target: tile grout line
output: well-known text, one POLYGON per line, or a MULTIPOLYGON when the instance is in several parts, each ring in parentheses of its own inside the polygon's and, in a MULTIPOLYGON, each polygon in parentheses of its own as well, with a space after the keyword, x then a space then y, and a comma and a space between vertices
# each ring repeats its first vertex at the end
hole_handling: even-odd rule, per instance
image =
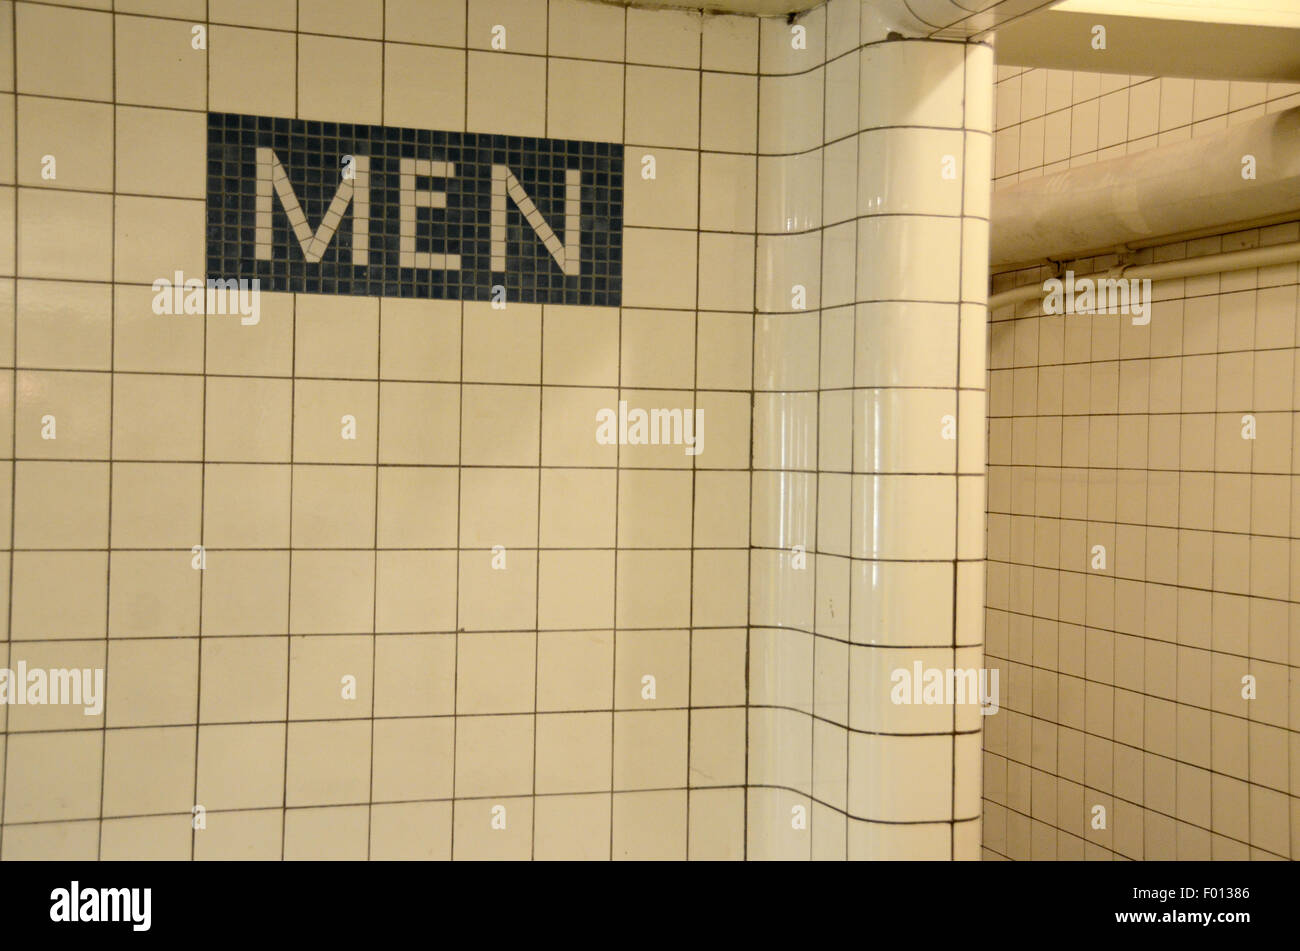
MULTIPOLYGON (((954 435, 954 518, 953 534, 954 548, 951 627, 953 648, 952 665, 956 669, 958 657, 957 646, 960 639, 958 633, 960 608, 958 579, 962 521, 961 500, 961 407, 960 392, 953 392, 956 425, 954 435)), ((963 215, 966 211, 966 185, 968 166, 968 155, 966 130, 970 123, 969 109, 970 61, 972 46, 968 44, 962 51, 962 81, 961 122, 962 152, 960 168, 961 177, 959 207, 963 215)), ((961 322, 965 301, 964 277, 966 236, 966 221, 963 217, 958 236, 957 310, 955 360, 955 383, 960 387, 961 377, 961 322)), ((954 706, 951 712, 953 733, 949 751, 950 761, 949 842, 950 860, 956 860, 956 835, 957 740, 958 714, 954 698, 954 706)))
MULTIPOLYGON (((383 365, 382 330, 384 319, 383 299, 375 301, 376 317, 375 447, 373 528, 370 687, 368 700, 370 709, 369 771, 367 821, 366 860, 371 861, 373 853, 374 827, 373 813, 375 794, 375 730, 377 706, 376 687, 377 680, 378 608, 380 593, 380 579, 379 570, 380 470, 379 465, 382 460, 382 419, 383 365)), ((388 69, 387 2, 380 7, 380 123, 387 121, 386 80, 388 69)))
MULTIPOLYGON (((686 667, 686 755, 684 845, 683 858, 689 862, 691 855, 691 808, 693 796, 692 771, 692 747, 694 718, 694 659, 696 610, 695 605, 695 564, 697 555, 696 520, 698 477, 697 456, 692 456, 690 472, 691 488, 689 542, 690 547, 688 585, 689 590, 686 667)), ((694 300, 697 312, 693 322, 692 359, 692 410, 698 409, 700 400, 699 377, 699 305, 703 276, 701 272, 701 257, 703 226, 703 91, 703 38, 705 26, 704 14, 699 12, 699 34, 696 51, 698 73, 695 157, 696 186, 695 205, 696 238, 695 242, 696 272, 694 300)))
POLYGON ((754 23, 754 136, 753 140, 755 205, 753 221, 753 301, 750 319, 750 348, 749 439, 746 480, 749 497, 748 516, 746 520, 747 550, 747 587, 744 668, 745 761, 741 860, 749 860, 751 779, 750 756, 751 752, 753 623, 753 599, 756 583, 754 576, 755 567, 753 522, 757 503, 754 496, 754 461, 756 442, 754 433, 757 410, 756 384, 758 367, 757 333, 759 309, 761 264, 757 209, 760 182, 759 157, 761 136, 762 40, 761 22, 754 23))
MULTIPOLYGON (((816 821, 813 812, 814 797, 817 790, 817 668, 818 591, 818 583, 822 561, 820 531, 820 492, 823 448, 822 413, 825 405, 822 397, 824 341, 826 332, 825 269, 825 246, 827 226, 825 219, 826 144, 830 93, 828 77, 829 31, 829 2, 822 5, 821 98, 820 172, 821 176, 817 214, 819 242, 818 255, 817 372, 815 396, 816 416, 816 458, 811 461, 817 473, 811 476, 814 502, 811 517, 812 545, 808 546, 813 562, 811 627, 815 635, 809 639, 811 650, 809 708, 813 715, 809 716, 809 737, 808 814, 806 818, 808 833, 808 861, 815 860, 816 821)), ((852 397, 850 397, 850 439, 852 430, 852 397)), ((845 840, 847 845, 847 818, 845 824, 845 840)))
MULTIPOLYGON (((13 823, 14 827, 34 827, 64 825, 95 820, 93 814, 87 818, 62 818, 35 820, 13 823)), ((279 812, 279 807, 262 805, 213 810, 213 815, 236 815, 279 812)), ((318 805, 294 807, 295 811, 314 812, 337 808, 355 808, 368 806, 368 800, 360 800, 318 805)), ((849 815, 853 820, 885 826, 933 825, 933 820, 883 820, 849 815)), ((154 818, 189 818, 191 814, 183 812, 151 812, 111 817, 117 820, 128 820, 154 818)), ((415 805, 451 802, 445 798, 378 800, 377 805, 415 805)), ((678 786, 654 786, 636 790, 640 793, 672 793, 682 791, 678 786)), ((767 783, 754 785, 755 789, 776 790, 801 795, 797 789, 782 785, 767 783)), ((541 799, 557 799, 588 796, 592 793, 538 793, 541 799)), ((487 803, 502 797, 492 795, 479 795, 466 798, 462 801, 487 803)), ((708 788, 712 790, 741 790, 737 783, 708 788)), ((843 815, 842 811, 830 804, 817 799, 812 800, 843 815)), ((975 821, 973 817, 961 821, 975 821)))
MULTIPOLYGON (((106 787, 108 706, 107 693, 111 682, 108 656, 111 628, 112 576, 113 453, 115 424, 115 379, 110 373, 108 398, 107 493, 106 553, 104 608, 104 688, 105 694, 101 725, 99 812, 97 827, 96 858, 102 860, 103 851, 104 806, 106 787)), ((112 98, 117 101, 117 21, 115 12, 109 12, 110 33, 112 98)), ((117 200, 114 196, 110 210, 110 279, 116 279, 117 257, 117 200)), ((110 338, 109 343, 110 367, 115 364, 114 348, 116 337, 116 294, 110 300, 110 338)), ((116 150, 117 128, 114 114, 112 138, 113 158, 111 172, 114 189, 117 181, 116 150)), ((17 58, 17 36, 14 40, 14 54, 17 58)))
MULTIPOLYGON (((13 44, 10 78, 14 90, 12 119, 15 131, 12 152, 15 172, 13 242, 14 254, 14 273, 11 298, 14 316, 11 337, 14 365, 9 383, 11 437, 10 442, 10 474, 9 553, 7 569, 7 600, 5 616, 6 665, 12 658, 16 508, 17 448, 18 309, 17 304, 19 261, 19 190, 17 185, 19 156, 18 151, 17 120, 18 85, 17 70, 17 5, 11 2, 9 23, 13 44)), ((7 820, 7 786, 10 740, 8 707, 3 713, 4 728, 0 736, 3 740, 4 749, 0 756, 0 860, 4 855, 4 843, 7 820)))
MULTIPOLYGON (((530 860, 536 860, 538 814, 537 761, 539 710, 539 675, 541 616, 541 532, 542 518, 541 479, 544 459, 543 452, 542 422, 545 391, 545 349, 546 305, 539 307, 538 324, 538 394, 537 493, 535 505, 535 539, 538 549, 534 558, 533 652, 532 733, 530 860)), ((551 75, 550 38, 550 0, 546 0, 544 11, 545 22, 544 43, 546 54, 543 62, 544 72, 543 130, 547 135, 551 133, 549 108, 551 75)), ((568 192, 566 183, 565 198, 567 204, 568 192)), ((570 237, 566 231, 565 241, 570 237)))
MULTIPOLYGON (((463 477, 465 414, 464 383, 465 347, 465 301, 459 301, 458 355, 459 363, 457 387, 458 399, 456 502, 456 572, 453 643, 452 714, 451 810, 448 853, 450 861, 456 861, 455 838, 458 800, 456 796, 459 748, 459 699, 460 645, 462 634, 460 600, 461 569, 464 556, 461 549, 463 528, 461 514, 463 498, 463 477)), ((470 0, 464 0, 463 9, 464 17, 463 36, 465 47, 463 82, 465 93, 462 122, 465 129, 469 129, 469 12, 470 0)))
MULTIPOLYGON (((614 540, 613 611, 611 634, 610 737, 609 846, 608 854, 610 862, 615 860, 615 808, 617 785, 617 706, 618 680, 617 676, 618 648, 620 637, 618 585, 620 561, 620 539, 619 498, 621 493, 622 439, 615 444, 614 540)), ((627 93, 629 17, 628 8, 622 7, 622 63, 621 138, 627 140, 627 93)), ((620 285, 620 302, 618 307, 617 376, 615 391, 618 400, 622 399, 624 390, 623 371, 623 328, 626 304, 620 285)), ((624 159, 624 177, 628 173, 624 159)))
MULTIPOLYGON (((286 650, 284 748, 282 775, 280 846, 280 857, 283 862, 287 856, 288 822, 288 786, 290 730, 292 710, 291 701, 294 633, 293 614, 293 560, 294 548, 293 525, 293 502, 295 477, 297 397, 297 336, 298 298, 295 293, 291 299, 290 391, 289 474, 288 552, 285 638, 286 650)), ((299 78, 301 54, 301 38, 297 31, 300 24, 301 0, 295 0, 294 67, 294 117, 298 118, 300 106, 299 78)))
MULTIPOLYGON (((201 805, 198 801, 199 767, 201 750, 200 725, 202 719, 203 631, 203 599, 206 587, 204 575, 200 572, 196 628, 196 683, 194 729, 194 764, 192 800, 196 807, 201 805)), ((200 419, 201 423, 199 537, 200 557, 206 558, 205 535, 207 457, 207 388, 208 325, 206 313, 203 324, 202 389, 200 419)), ((198 840, 198 814, 196 808, 192 813, 190 836, 190 861, 196 860, 198 840)), ((205 76, 204 90, 205 104, 210 103, 211 73, 208 50, 203 51, 205 76)), ((204 19, 205 39, 210 39, 210 12, 211 0, 204 0, 204 19)), ((207 249, 205 228, 204 269, 206 278, 207 249)), ((205 159, 207 146, 207 130, 205 122, 205 159)), ((115 105, 114 129, 116 134, 117 121, 115 105)), ((205 293, 205 311, 208 297, 205 293)))
MULTIPOLYGON (((847 560, 849 577, 845 608, 846 616, 845 628, 846 642, 853 644, 853 596, 855 572, 852 555, 855 519, 855 509, 852 498, 852 470, 857 457, 857 432, 853 417, 858 381, 858 310, 859 282, 860 228, 855 225, 853 232, 854 243, 853 292, 854 303, 851 308, 850 347, 852 362, 850 368, 849 466, 850 470, 847 560)), ((852 806, 850 781, 852 752, 852 692, 850 684, 851 646, 846 649, 844 725, 844 744, 842 758, 844 766, 844 802, 845 822, 844 861, 853 859, 852 839, 854 826, 848 817, 852 806)), ((868 130, 861 129, 862 45, 861 8, 859 4, 857 34, 853 41, 853 52, 856 58, 857 87, 854 96, 854 116, 852 125, 855 129, 853 175, 854 211, 860 202, 858 178, 861 166, 861 134, 868 130)))

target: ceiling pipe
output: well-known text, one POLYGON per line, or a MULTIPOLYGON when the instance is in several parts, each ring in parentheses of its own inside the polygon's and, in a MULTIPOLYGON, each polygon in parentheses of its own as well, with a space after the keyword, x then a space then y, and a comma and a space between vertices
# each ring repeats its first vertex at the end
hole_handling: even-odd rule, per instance
MULTIPOLYGON (((1300 241, 1291 243, 1227 252, 1153 264, 1121 265, 1111 269, 1076 276, 1076 281, 1086 278, 1121 278, 1133 280, 1149 279, 1153 281, 1169 280, 1300 262, 1300 241)), ((988 306, 990 310, 1045 297, 1046 292, 1040 282, 993 294, 989 297, 988 306)))
POLYGON ((1250 221, 1300 209, 1300 106, 1188 141, 1147 150, 1018 183, 993 193, 990 241, 990 265, 1000 270, 1109 253, 1123 244, 1205 228, 1227 230, 1250 221))

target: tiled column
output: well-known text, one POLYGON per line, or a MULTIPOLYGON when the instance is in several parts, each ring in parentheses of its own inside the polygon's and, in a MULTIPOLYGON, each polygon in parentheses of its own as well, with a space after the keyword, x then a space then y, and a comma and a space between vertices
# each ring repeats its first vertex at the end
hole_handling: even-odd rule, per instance
POLYGON ((835 0, 789 23, 764 20, 760 58, 758 258, 755 321, 747 853, 750 858, 978 858, 981 717, 978 702, 893 703, 894 672, 979 670, 982 666, 984 350, 993 58, 990 48, 953 42, 885 39, 855 0, 835 0))
MULTIPOLYGON (((847 854, 849 858, 978 858, 979 814, 982 718, 978 695, 933 700, 898 684, 897 673, 968 671, 979 673, 982 657, 985 334, 993 56, 987 46, 922 40, 875 41, 865 35, 857 59, 856 247, 852 360, 833 381, 822 376, 821 521, 847 549, 847 626, 847 676, 847 854)), ((849 184, 834 177, 827 182, 829 204, 846 204, 849 184)), ((827 589, 818 598, 819 617, 833 618, 827 589)))

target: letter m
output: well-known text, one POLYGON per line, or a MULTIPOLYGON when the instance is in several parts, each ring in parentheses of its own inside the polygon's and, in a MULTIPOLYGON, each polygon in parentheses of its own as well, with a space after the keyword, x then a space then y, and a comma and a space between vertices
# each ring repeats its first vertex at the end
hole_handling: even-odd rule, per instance
POLYGON ((1109 314, 1129 312, 1131 306, 1130 291, 1130 281, 1123 279, 1104 278, 1097 282, 1097 307, 1098 313, 1104 311, 1109 314))
POLYGON ((51 698, 62 698, 62 702, 76 704, 81 702, 82 671, 73 669, 52 669, 50 675, 50 692, 51 698))
POLYGON ((101 920, 115 922, 129 920, 133 906, 132 893, 126 888, 105 888, 100 890, 101 898, 101 920))
POLYGON ((285 170, 272 149, 258 146, 255 235, 255 258, 269 261, 272 257, 272 193, 278 197, 307 263, 319 262, 333 237, 350 202, 355 198, 352 221, 352 264, 362 266, 369 262, 369 173, 368 156, 355 156, 352 169, 354 174, 341 180, 324 217, 313 233, 285 170))
POLYGON ((580 274, 581 216, 580 212, 581 172, 575 168, 566 170, 564 242, 561 241, 508 167, 503 165, 493 165, 491 212, 491 272, 504 273, 506 269, 506 228, 507 196, 512 200, 565 275, 575 276, 580 274))

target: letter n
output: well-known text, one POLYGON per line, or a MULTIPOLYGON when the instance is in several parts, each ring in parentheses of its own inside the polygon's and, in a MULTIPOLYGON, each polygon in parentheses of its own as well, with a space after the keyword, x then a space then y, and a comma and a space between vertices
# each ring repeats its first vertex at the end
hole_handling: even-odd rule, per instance
POLYGON ((575 168, 566 170, 564 242, 560 240, 508 167, 503 165, 493 165, 491 217, 491 269, 493 273, 504 273, 506 269, 506 200, 508 195, 565 274, 572 276, 580 274, 581 191, 581 172, 575 168))
POLYGON ((272 191, 278 197, 307 262, 316 263, 321 260, 340 223, 349 203, 355 198, 352 220, 352 264, 362 266, 368 264, 370 211, 369 202, 369 165, 367 156, 354 156, 354 177, 342 179, 320 224, 313 233, 283 166, 271 148, 258 146, 255 236, 255 258, 269 261, 272 257, 272 191))

